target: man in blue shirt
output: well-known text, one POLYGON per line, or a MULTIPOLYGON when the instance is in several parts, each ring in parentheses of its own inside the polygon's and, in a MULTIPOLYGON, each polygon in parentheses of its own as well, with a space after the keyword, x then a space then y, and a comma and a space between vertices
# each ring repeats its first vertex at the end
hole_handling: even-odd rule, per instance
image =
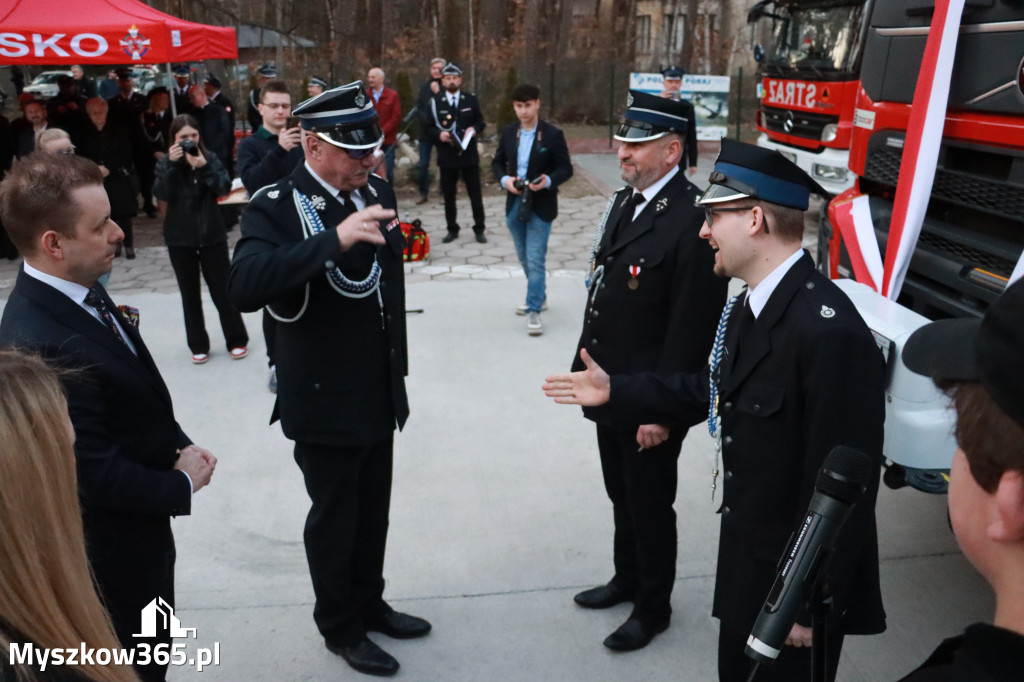
POLYGON ((519 122, 507 125, 502 131, 501 140, 492 163, 493 175, 507 191, 506 221, 527 279, 526 303, 517 307, 516 314, 528 316, 527 332, 531 337, 542 334, 541 310, 546 308, 545 269, 546 250, 552 223, 557 215, 557 187, 572 176, 573 170, 564 135, 557 127, 539 119, 540 91, 536 85, 520 84, 513 91, 513 104, 519 122))

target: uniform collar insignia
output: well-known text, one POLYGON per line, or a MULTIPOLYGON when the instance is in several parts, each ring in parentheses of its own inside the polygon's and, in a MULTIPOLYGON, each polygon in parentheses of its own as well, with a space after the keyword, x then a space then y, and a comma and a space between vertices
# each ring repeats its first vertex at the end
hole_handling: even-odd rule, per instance
POLYGON ((327 203, 324 197, 317 195, 310 195, 310 201, 312 205, 317 211, 321 211, 325 210, 327 203))
POLYGON ((279 195, 280 194, 278 190, 272 190, 268 192, 268 197, 271 199, 277 199, 279 195))
POLYGON ((656 211, 660 213, 666 209, 668 205, 668 198, 664 197, 659 199, 656 205, 656 211))
POLYGON ((375 190, 371 184, 367 183, 364 187, 368 190, 375 199, 378 195, 377 191, 375 190))
POLYGON ((830 319, 834 317, 836 313, 834 309, 824 305, 822 305, 820 313, 822 317, 826 319, 830 319))

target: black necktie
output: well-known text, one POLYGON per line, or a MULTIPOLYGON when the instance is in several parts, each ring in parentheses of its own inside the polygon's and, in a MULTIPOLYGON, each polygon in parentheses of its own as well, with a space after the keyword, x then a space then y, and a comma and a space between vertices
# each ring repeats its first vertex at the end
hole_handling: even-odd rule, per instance
POLYGON ((103 297, 99 295, 98 290, 94 288, 90 289, 85 299, 85 303, 96 309, 103 323, 117 338, 120 341, 127 346, 126 342, 114 321, 113 316, 103 297))
POLYGON ((636 208, 645 202, 645 198, 642 193, 636 192, 626 201, 617 223, 612 233, 612 241, 613 243, 620 239, 624 238, 628 227, 632 222, 636 208))
POLYGON ((756 320, 749 302, 745 297, 741 310, 733 316, 735 329, 732 335, 731 352, 731 363, 734 367, 738 360, 741 348, 750 332, 756 320))
POLYGON ((353 213, 357 211, 357 209, 354 203, 350 197, 350 192, 346 191, 339 191, 338 197, 341 201, 347 210, 353 213))

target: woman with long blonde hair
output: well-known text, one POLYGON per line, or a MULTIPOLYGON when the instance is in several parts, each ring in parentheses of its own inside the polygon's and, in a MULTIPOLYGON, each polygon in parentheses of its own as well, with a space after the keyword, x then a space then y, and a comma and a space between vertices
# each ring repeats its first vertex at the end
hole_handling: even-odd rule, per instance
POLYGON ((36 649, 117 649, 120 645, 94 586, 86 554, 77 489, 73 429, 68 414, 66 400, 56 372, 37 357, 5 349, 0 352, 0 657, 0 676, 4 680, 88 680, 98 682, 137 681, 137 677, 131 667, 112 665, 47 666, 43 672, 36 663, 11 666, 10 648, 15 643, 23 650, 28 642, 36 649))

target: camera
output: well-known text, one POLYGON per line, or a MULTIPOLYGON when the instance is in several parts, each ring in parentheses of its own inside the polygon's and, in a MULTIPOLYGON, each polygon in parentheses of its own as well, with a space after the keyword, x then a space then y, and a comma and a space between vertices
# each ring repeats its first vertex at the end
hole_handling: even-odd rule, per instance
POLYGON ((532 180, 527 180, 520 178, 515 179, 513 184, 515 188, 522 193, 520 202, 517 211, 516 219, 521 222, 525 222, 529 220, 529 215, 531 210, 534 197, 534 192, 529 187, 530 184, 537 184, 542 180, 542 175, 532 180))
POLYGON ((188 139, 184 139, 178 144, 184 153, 194 156, 199 156, 200 153, 198 145, 195 141, 188 139))

